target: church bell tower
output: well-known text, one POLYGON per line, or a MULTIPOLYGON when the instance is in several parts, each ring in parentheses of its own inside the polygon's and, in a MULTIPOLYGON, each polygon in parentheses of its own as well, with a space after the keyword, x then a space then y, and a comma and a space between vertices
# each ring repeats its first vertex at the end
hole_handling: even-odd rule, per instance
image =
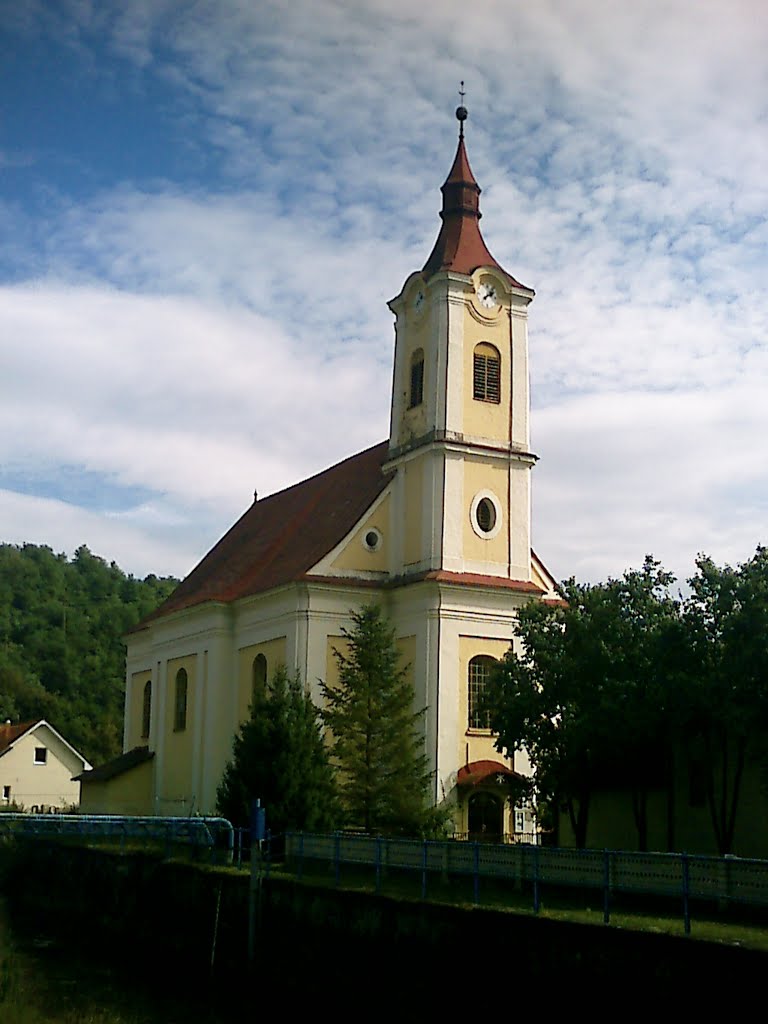
POLYGON ((398 470, 393 495, 396 520, 403 526, 393 568, 398 575, 439 572, 529 581, 531 577, 530 513, 530 471, 536 460, 529 447, 529 397, 527 309, 535 293, 506 272, 490 253, 480 231, 479 187, 470 168, 464 138, 465 106, 458 107, 459 136, 455 159, 442 189, 441 229, 425 266, 408 277, 400 294, 388 303, 395 316, 395 353, 387 470, 398 470))

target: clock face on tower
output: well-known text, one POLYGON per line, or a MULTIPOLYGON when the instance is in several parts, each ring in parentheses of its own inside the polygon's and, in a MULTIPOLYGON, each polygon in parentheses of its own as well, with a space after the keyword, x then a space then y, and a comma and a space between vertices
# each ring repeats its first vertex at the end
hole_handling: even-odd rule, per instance
POLYGON ((483 282, 478 287, 477 292, 478 300, 483 308, 492 309, 498 305, 497 293, 495 287, 490 282, 483 282))

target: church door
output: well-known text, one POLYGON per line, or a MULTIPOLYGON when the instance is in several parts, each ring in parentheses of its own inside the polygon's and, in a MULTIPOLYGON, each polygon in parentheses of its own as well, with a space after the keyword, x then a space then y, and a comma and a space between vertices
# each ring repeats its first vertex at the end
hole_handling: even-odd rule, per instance
POLYGON ((468 807, 468 825, 469 837, 470 841, 487 842, 501 842, 503 838, 503 801, 496 796, 489 793, 482 792, 474 794, 469 798, 468 807))

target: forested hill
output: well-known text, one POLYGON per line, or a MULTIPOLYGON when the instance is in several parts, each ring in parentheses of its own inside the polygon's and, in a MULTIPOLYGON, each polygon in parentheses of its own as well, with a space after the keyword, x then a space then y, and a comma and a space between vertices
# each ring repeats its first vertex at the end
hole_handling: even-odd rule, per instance
POLYGON ((85 545, 79 548, 71 560, 46 546, 1 544, 0 549, 0 721, 23 721, 45 718, 92 764, 99 764, 121 753, 125 668, 125 650, 121 636, 162 601, 179 581, 150 575, 141 581, 91 553, 85 545))

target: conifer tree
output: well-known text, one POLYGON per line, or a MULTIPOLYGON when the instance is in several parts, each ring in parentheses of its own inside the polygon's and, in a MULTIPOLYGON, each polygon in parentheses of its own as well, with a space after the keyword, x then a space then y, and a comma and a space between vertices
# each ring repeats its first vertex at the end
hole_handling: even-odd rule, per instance
POLYGON ((348 824, 371 832, 384 831, 415 835, 435 831, 442 815, 436 813, 429 799, 430 774, 424 748, 422 721, 425 710, 414 711, 414 691, 394 640, 394 631, 386 622, 379 607, 372 605, 352 614, 354 628, 342 631, 347 640, 347 653, 334 649, 339 676, 338 683, 322 683, 324 705, 322 716, 331 733, 332 753, 338 772, 341 795, 348 824))
POLYGON ((322 831, 336 827, 341 816, 334 775, 322 734, 318 710, 304 690, 298 675, 290 678, 285 668, 280 666, 263 692, 254 694, 250 718, 241 727, 233 742, 233 758, 227 765, 217 793, 218 812, 240 827, 248 826, 252 799, 260 798, 267 811, 267 824, 273 834, 291 830, 322 831))

